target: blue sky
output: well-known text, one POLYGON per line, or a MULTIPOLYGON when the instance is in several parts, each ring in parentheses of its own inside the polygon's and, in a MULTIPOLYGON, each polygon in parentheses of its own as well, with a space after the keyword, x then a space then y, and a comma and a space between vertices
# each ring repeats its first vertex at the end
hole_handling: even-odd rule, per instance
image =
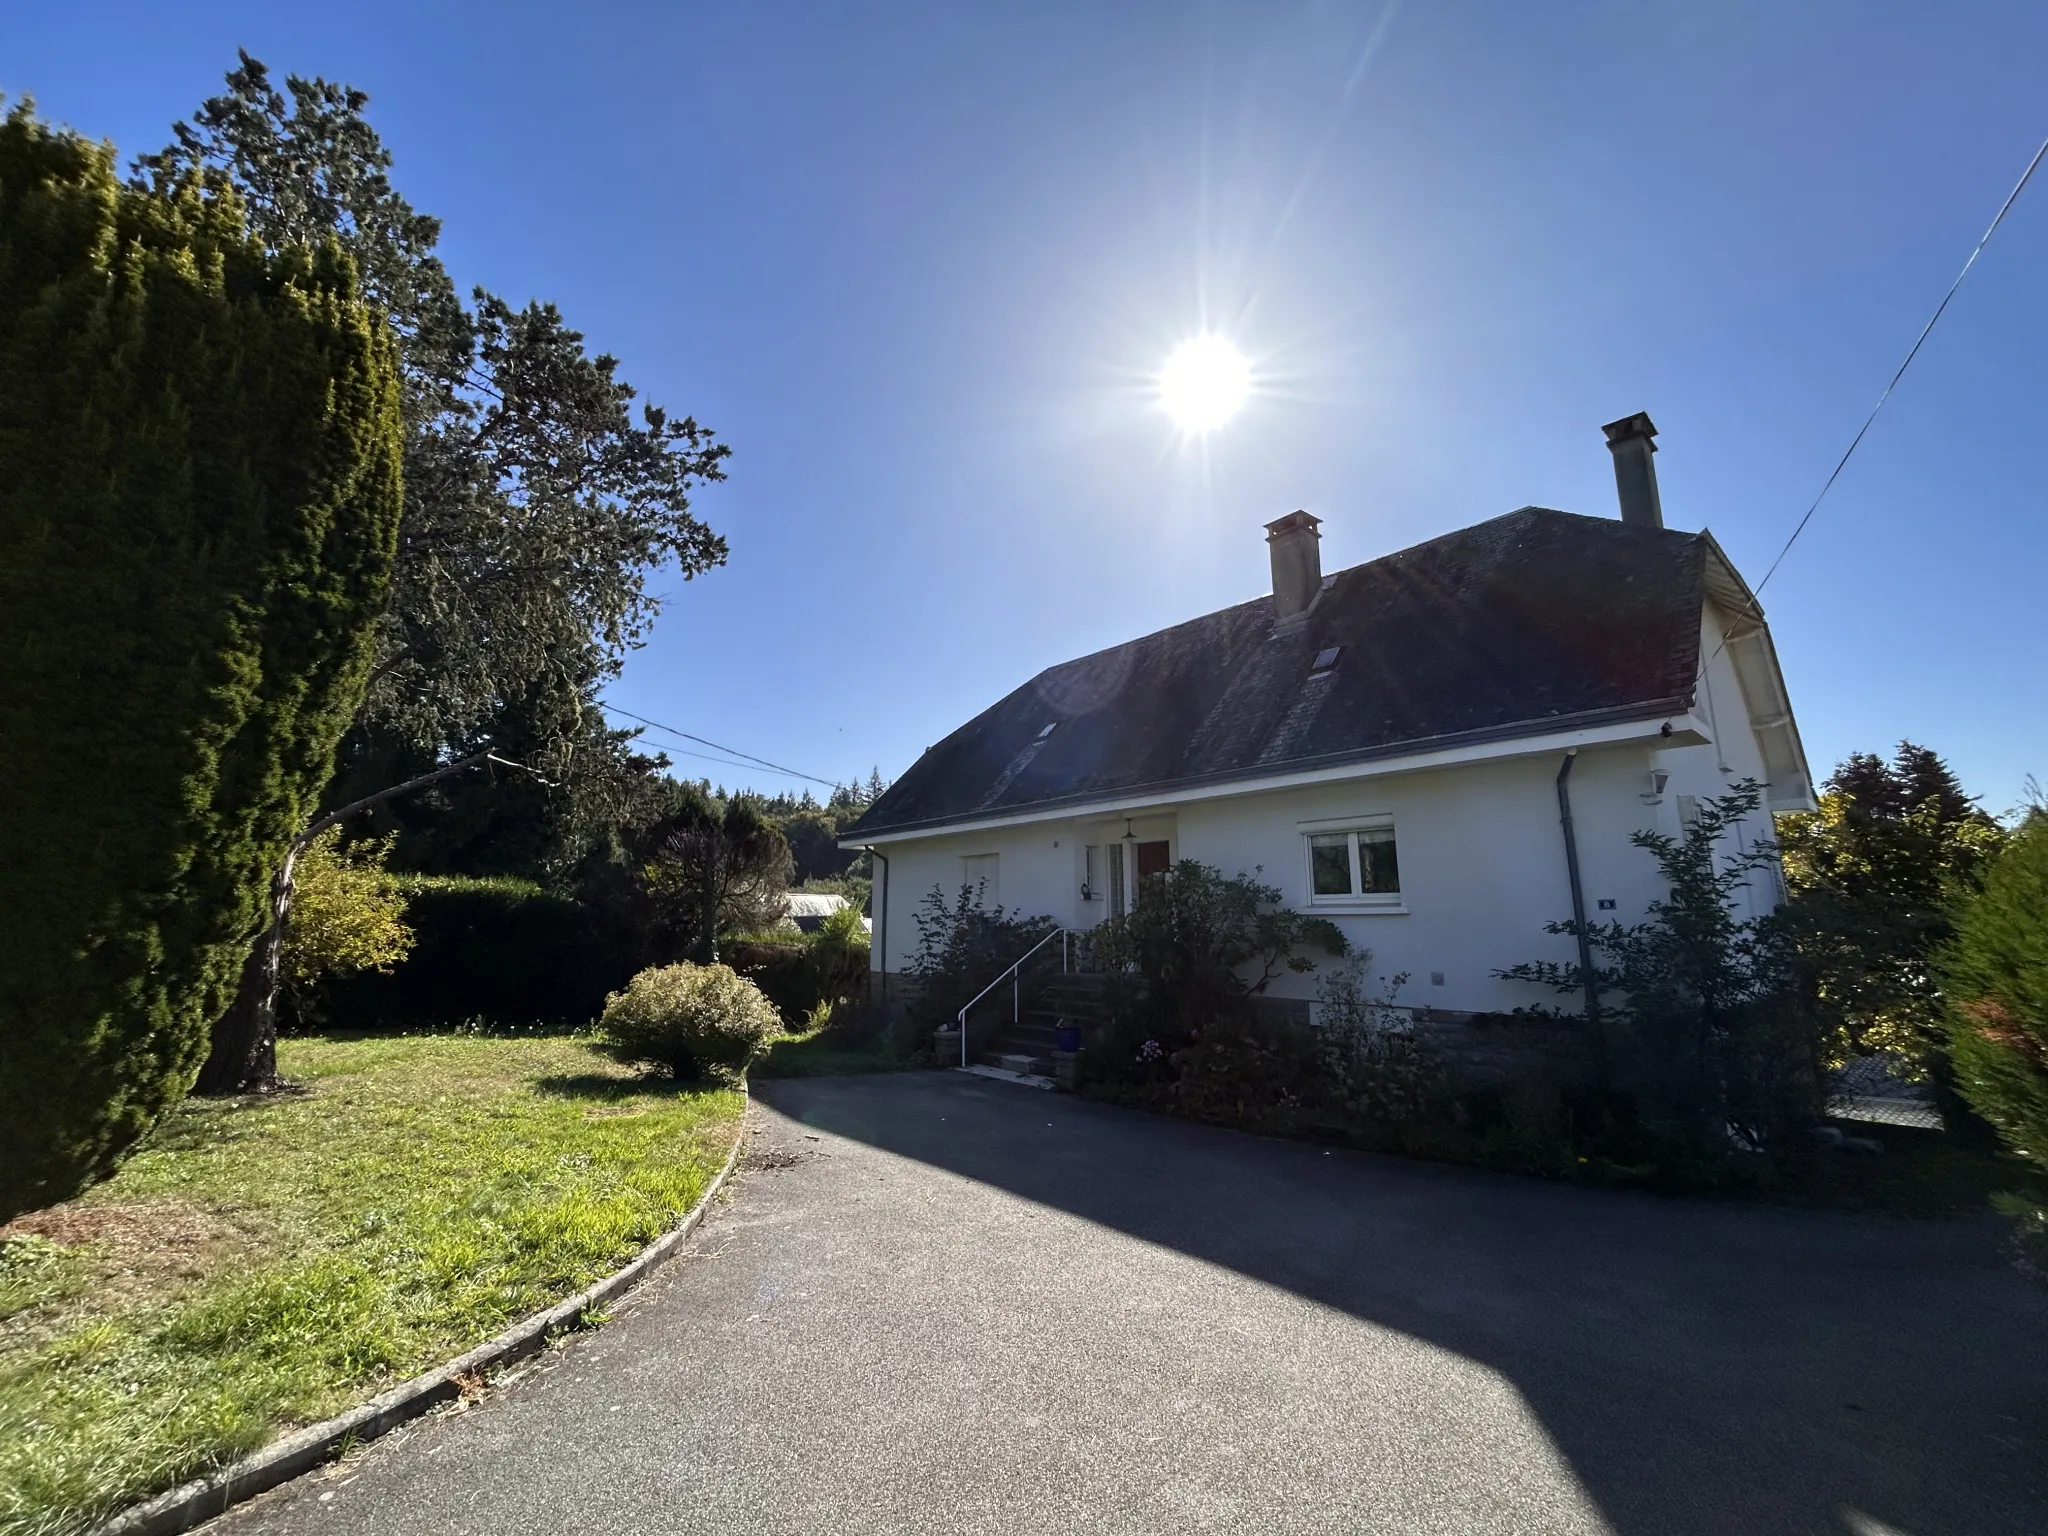
MULTIPOLYGON (((1044 666, 1262 592, 1268 582, 1261 524, 1298 506, 1322 516, 1328 570, 1533 502, 1611 516, 1615 497, 1599 424, 1639 408, 1656 417, 1667 521, 1712 529, 1753 582, 1762 575, 2044 133, 2048 6, 1739 3, 741 6, 7 5, 0 13, 0 89, 130 153, 159 146, 246 47, 273 67, 362 86, 414 204, 441 217, 457 281, 554 301, 650 398, 714 424, 734 449, 730 480, 697 503, 733 547, 730 567, 683 585, 611 696, 622 706, 825 778, 900 772, 926 746, 1044 666), (1175 438, 1147 383, 1173 344, 1206 328, 1227 333, 1258 368, 1259 394, 1231 425, 1194 447, 1175 438)), ((2045 661, 2048 174, 2018 206, 1764 599, 1814 767, 1909 736, 1941 750, 1995 810, 2048 768, 2045 661)), ((677 768, 773 788, 784 781, 678 758, 677 768)))

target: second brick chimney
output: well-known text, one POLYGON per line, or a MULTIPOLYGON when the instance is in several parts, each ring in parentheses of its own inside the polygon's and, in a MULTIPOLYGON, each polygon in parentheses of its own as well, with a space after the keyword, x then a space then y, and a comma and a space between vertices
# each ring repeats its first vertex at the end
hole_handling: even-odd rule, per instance
POLYGON ((1627 525, 1659 529, 1664 527, 1654 461, 1656 429, 1647 413, 1640 412, 1602 427, 1613 458, 1622 521, 1627 525))
POLYGON ((1305 616, 1322 589, 1319 546, 1319 519, 1299 509, 1267 524, 1276 626, 1284 626, 1305 616))

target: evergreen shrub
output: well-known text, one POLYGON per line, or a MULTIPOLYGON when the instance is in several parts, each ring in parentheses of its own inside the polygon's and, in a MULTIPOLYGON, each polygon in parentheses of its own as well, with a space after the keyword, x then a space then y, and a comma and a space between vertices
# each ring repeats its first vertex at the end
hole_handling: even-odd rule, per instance
POLYGON ((0 120, 0 806, 5 918, 0 924, 0 1217, 70 1196, 108 1171, 191 1084, 260 927, 267 883, 331 774, 335 747, 363 694, 398 533, 401 440, 394 346, 385 324, 358 298, 353 267, 334 244, 272 256, 249 237, 233 194, 189 179, 162 193, 121 184, 110 147, 46 128, 22 105, 0 120))
POLYGON ((1951 1014, 1950 1031, 1957 1086, 1972 1108, 1996 1129, 2011 1149, 2037 1166, 2048 1167, 2048 811, 2034 810, 1991 868, 1980 894, 1962 912, 1942 968, 1951 1014))

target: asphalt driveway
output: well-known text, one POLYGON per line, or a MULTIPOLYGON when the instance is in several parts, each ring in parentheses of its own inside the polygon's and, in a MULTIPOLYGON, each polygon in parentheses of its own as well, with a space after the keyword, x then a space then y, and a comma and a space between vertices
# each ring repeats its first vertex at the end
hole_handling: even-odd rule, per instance
POLYGON ((468 1411, 427 1421, 219 1521, 225 1533, 1017 1532, 1690 1532, 2037 1533, 2048 1529, 2048 1299, 1998 1262, 1990 1223, 1908 1221, 1615 1195, 1239 1136, 951 1073, 766 1083, 758 1091, 745 1173, 690 1247, 606 1325, 468 1411))

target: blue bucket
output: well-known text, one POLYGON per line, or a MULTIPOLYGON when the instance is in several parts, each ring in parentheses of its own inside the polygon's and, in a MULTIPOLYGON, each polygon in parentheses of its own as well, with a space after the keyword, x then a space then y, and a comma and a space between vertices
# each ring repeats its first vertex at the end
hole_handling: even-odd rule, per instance
POLYGON ((1077 1052, 1081 1045, 1081 1031, 1078 1027, 1062 1024, 1055 1029, 1055 1049, 1064 1052, 1077 1052))

